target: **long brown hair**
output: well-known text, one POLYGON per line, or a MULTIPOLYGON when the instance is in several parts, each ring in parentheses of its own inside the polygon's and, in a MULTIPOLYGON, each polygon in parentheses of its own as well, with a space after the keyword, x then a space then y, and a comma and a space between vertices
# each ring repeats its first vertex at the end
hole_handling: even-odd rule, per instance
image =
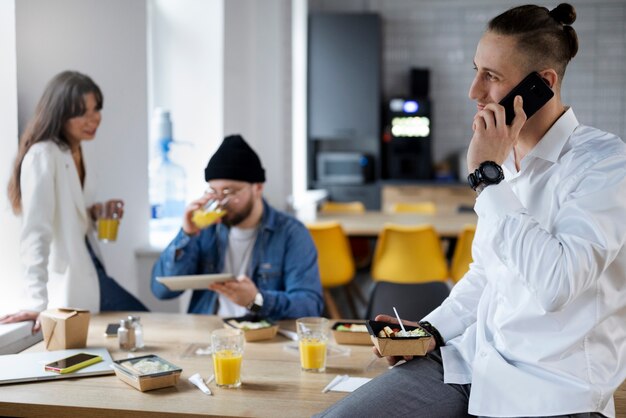
POLYGON ((60 148, 65 149, 69 148, 70 144, 64 132, 64 126, 69 119, 82 115, 86 112, 84 95, 92 92, 95 96, 98 110, 102 108, 103 98, 100 88, 86 75, 73 71, 65 71, 56 75, 47 85, 36 107, 35 114, 26 127, 20 139, 20 144, 14 164, 11 178, 8 185, 8 195, 14 214, 20 214, 22 201, 20 176, 22 164, 25 155, 34 144, 44 141, 51 141, 57 144, 60 148))
POLYGON ((488 24, 488 30, 499 34, 512 36, 516 38, 517 44, 527 57, 528 66, 532 69, 553 68, 559 76, 559 83, 562 82, 567 64, 578 52, 578 37, 571 25, 576 19, 576 12, 574 7, 567 3, 562 3, 550 12, 547 8, 534 5, 527 5, 515 7, 492 19, 488 24))

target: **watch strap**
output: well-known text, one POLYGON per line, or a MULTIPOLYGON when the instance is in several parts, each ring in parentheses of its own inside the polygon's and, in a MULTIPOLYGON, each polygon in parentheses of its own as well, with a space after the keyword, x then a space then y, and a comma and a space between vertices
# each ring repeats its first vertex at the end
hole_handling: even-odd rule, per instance
POLYGON ((476 191, 479 185, 484 184, 483 189, 488 185, 495 184, 499 184, 504 178, 504 173, 500 165, 493 161, 483 161, 479 166, 474 172, 469 174, 467 178, 469 184, 472 189, 476 191), (491 167, 496 169, 499 175, 495 178, 491 178, 485 175, 484 171, 485 167, 491 167))
POLYGON ((438 348, 446 345, 440 333, 439 332, 430 322, 426 321, 421 321, 418 323, 420 327, 427 331, 428 333, 432 335, 435 340, 436 346, 438 348))
POLYGON ((247 309, 255 313, 257 313, 262 309, 263 303, 263 297, 261 293, 257 292, 254 299, 246 308, 247 309))

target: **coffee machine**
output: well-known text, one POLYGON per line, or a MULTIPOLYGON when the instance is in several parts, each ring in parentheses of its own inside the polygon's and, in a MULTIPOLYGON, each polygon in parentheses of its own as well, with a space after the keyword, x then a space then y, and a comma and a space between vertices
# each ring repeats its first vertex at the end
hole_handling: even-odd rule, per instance
POLYGON ((382 144, 384 164, 383 170, 385 178, 390 179, 421 180, 428 180, 432 178, 431 138, 432 130, 432 116, 431 103, 428 97, 428 70, 420 69, 413 69, 411 73, 411 97, 391 97, 386 106, 386 117, 387 121, 382 144))

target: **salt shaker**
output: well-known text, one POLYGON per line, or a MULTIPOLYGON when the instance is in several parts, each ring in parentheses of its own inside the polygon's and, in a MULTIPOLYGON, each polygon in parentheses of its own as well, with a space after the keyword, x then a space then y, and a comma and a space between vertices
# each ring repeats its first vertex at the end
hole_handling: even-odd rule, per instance
POLYGON ((133 350, 135 346, 135 334, 134 329, 130 321, 122 319, 124 320, 120 320, 120 326, 118 329, 118 337, 119 345, 120 349, 128 351, 133 350))
POLYGON ((128 320, 131 324, 131 326, 134 330, 135 341, 134 346, 131 350, 131 352, 144 347, 143 334, 143 328, 139 316, 135 316, 129 315, 128 320))

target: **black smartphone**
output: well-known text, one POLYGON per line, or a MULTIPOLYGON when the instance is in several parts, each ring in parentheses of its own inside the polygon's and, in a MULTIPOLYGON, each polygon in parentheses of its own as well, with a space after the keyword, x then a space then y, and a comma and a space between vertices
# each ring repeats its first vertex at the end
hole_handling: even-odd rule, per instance
POLYGON ((117 337, 117 332, 120 325, 119 323, 112 323, 108 324, 106 329, 105 332, 105 336, 108 337, 117 337))
POLYGON ((63 374, 72 372, 96 363, 97 363, 103 360, 100 356, 86 353, 80 353, 45 365, 45 370, 63 374))
POLYGON ((506 124, 510 126, 515 116, 514 107, 514 98, 519 95, 523 97, 523 109, 528 119, 554 96, 554 93, 549 86, 541 77, 537 72, 532 72, 527 76, 502 99, 499 104, 505 108, 506 120, 506 124))

